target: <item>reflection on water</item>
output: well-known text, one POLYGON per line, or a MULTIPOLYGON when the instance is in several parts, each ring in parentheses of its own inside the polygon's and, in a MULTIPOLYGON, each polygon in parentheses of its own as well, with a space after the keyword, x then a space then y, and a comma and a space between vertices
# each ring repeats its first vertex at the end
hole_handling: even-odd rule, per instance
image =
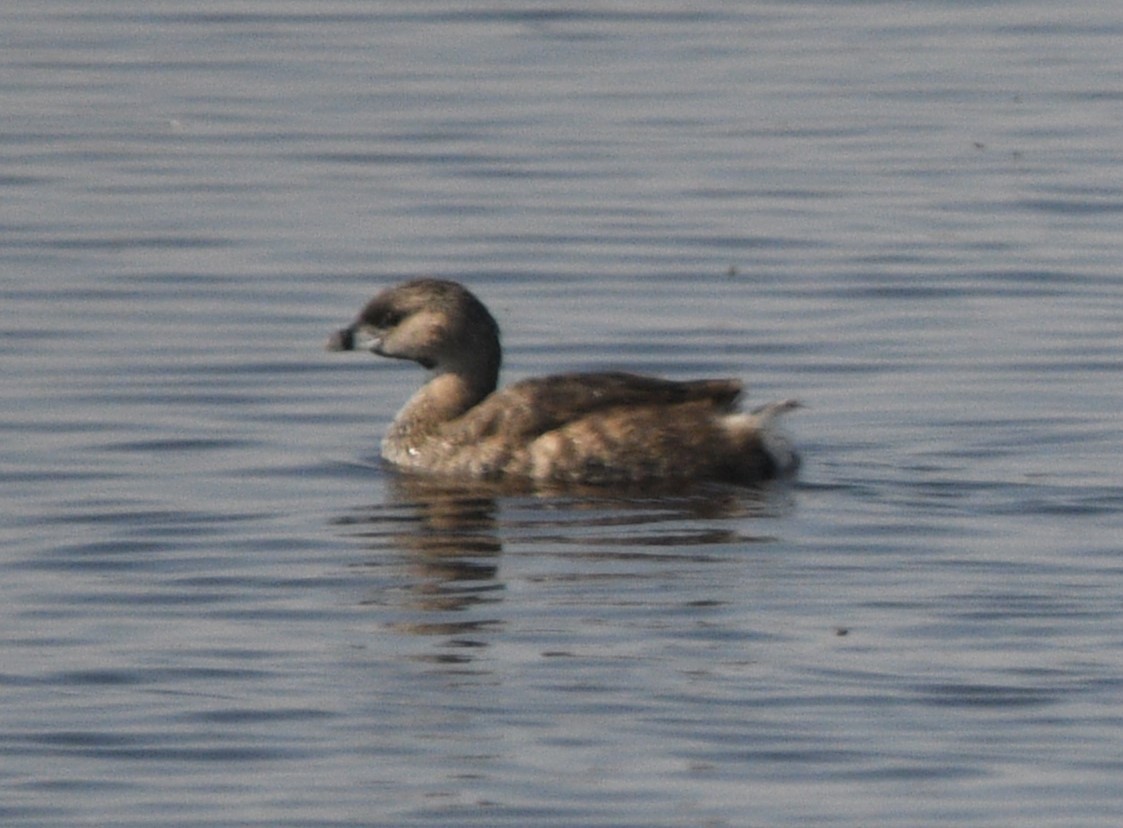
POLYGON ((374 555, 356 566, 369 573, 383 574, 387 568, 396 588, 387 591, 385 580, 377 579, 362 604, 372 607, 390 607, 406 615, 386 622, 390 629, 415 635, 441 637, 452 651, 426 657, 443 663, 468 661, 473 648, 486 646, 486 632, 500 622, 485 610, 504 589, 498 575, 501 543, 497 529, 496 502, 491 492, 452 487, 424 486, 396 480, 385 503, 365 507, 335 521, 349 537, 359 538, 374 555))
POLYGON ((592 568, 605 562, 660 561, 706 562, 706 547, 749 545, 773 540, 769 535, 748 533, 753 518, 781 516, 793 507, 793 492, 789 484, 774 483, 752 489, 708 484, 677 494, 646 491, 624 492, 590 488, 533 492, 520 483, 456 481, 389 472, 386 501, 357 509, 333 521, 343 535, 360 540, 372 554, 356 568, 379 575, 363 603, 371 607, 392 607, 404 615, 386 624, 398 632, 447 638, 446 644, 459 650, 456 660, 469 660, 463 651, 487 646, 489 635, 504 625, 500 613, 492 608, 501 601, 506 587, 502 573, 504 549, 587 562, 591 569, 570 575, 577 580, 602 578, 592 568))

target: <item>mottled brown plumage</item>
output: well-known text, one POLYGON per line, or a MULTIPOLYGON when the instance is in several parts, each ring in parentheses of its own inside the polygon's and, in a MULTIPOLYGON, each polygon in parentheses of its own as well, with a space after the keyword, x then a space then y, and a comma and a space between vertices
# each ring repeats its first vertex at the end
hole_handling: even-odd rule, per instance
POLYGON ((422 279, 385 290, 369 302, 353 325, 334 334, 327 346, 333 350, 368 350, 384 356, 416 361, 434 373, 398 414, 381 444, 384 458, 410 470, 487 479, 520 479, 549 484, 622 484, 710 479, 751 484, 794 471, 799 461, 772 424, 776 416, 797 406, 793 400, 774 403, 749 414, 736 411, 742 383, 731 379, 708 379, 680 382, 619 372, 567 374, 524 380, 496 392, 501 356, 498 326, 482 302, 456 282, 422 279))

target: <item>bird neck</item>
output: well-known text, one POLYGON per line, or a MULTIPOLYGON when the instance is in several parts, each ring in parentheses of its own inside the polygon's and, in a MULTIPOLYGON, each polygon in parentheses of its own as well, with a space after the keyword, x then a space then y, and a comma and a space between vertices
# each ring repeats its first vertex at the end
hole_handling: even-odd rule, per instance
POLYGON ((426 384, 421 387, 406 404, 396 417, 392 429, 397 439, 414 439, 433 432, 442 425, 459 417, 479 403, 495 390, 497 375, 491 372, 471 371, 438 370, 426 384))

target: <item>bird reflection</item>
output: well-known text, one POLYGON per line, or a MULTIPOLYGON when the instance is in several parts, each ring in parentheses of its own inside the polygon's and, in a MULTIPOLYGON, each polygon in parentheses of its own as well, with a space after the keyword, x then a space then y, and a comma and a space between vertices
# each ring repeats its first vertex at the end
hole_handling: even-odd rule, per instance
POLYGON ((745 518, 775 515, 790 506, 790 489, 770 487, 756 491, 737 487, 696 488, 684 493, 570 488, 557 492, 524 488, 522 484, 486 483, 397 474, 386 477, 387 495, 384 502, 359 509, 334 522, 350 536, 360 538, 373 554, 359 566, 372 575, 372 584, 364 605, 393 610, 386 626, 400 632, 443 639, 441 652, 423 658, 444 663, 469 661, 501 631, 505 623, 500 607, 506 587, 499 570, 505 539, 547 555, 565 555, 580 569, 584 560, 592 566, 606 559, 702 559, 719 544, 736 547, 769 539, 745 533, 745 518))
POLYGON ((359 509, 334 522, 350 535, 362 539, 374 555, 357 566, 377 575, 389 573, 389 580, 379 583, 361 603, 373 608, 393 606, 395 617, 386 624, 391 629, 413 635, 444 639, 445 650, 422 658, 442 663, 459 663, 471 660, 473 651, 488 645, 488 632, 502 625, 500 619, 488 609, 498 601, 505 585, 499 580, 498 567, 502 545, 497 526, 497 504, 494 492, 477 484, 464 485, 392 474, 387 480, 389 494, 385 502, 359 509))

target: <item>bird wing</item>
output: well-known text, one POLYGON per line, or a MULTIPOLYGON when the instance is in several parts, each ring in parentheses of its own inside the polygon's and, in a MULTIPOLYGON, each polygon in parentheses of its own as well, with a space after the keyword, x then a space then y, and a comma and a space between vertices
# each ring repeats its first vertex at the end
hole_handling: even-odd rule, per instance
POLYGON ((529 438, 549 431, 599 411, 626 406, 651 407, 669 406, 690 402, 705 402, 720 411, 732 411, 742 390, 741 381, 730 379, 711 379, 676 381, 621 372, 576 373, 524 380, 494 393, 464 414, 457 425, 469 428, 481 439, 496 434, 529 438))

